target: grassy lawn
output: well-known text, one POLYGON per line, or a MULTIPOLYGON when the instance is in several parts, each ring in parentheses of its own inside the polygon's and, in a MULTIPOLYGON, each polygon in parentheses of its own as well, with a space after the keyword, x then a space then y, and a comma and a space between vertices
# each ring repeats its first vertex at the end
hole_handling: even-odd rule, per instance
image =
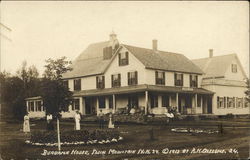
MULTIPOLYGON (((0 143, 1 151, 1 159, 7 159, 58 159, 62 160, 75 159, 151 159, 218 159, 247 158, 249 155, 249 140, 250 138, 249 119, 232 120, 226 119, 228 120, 219 120, 182 121, 174 122, 169 125, 137 125, 133 124, 129 125, 119 125, 117 129, 125 139, 119 143, 99 145, 101 144, 78 146, 62 146, 62 151, 68 151, 72 152, 72 150, 83 151, 88 151, 91 155, 75 155, 73 154, 60 156, 56 155, 49 155, 45 156, 41 155, 45 150, 50 151, 57 151, 57 147, 31 146, 23 142, 30 137, 21 132, 22 123, 12 122, 0 122, 1 130, 1 145, 0 143), (216 129, 219 122, 223 122, 225 134, 203 134, 179 133, 171 132, 171 128, 185 127, 211 129, 216 129), (208 149, 237 149, 238 154, 235 153, 217 154, 195 153, 191 154, 190 153, 193 148, 208 149), (141 149, 149 149, 150 153, 148 154, 125 154, 108 154, 111 149, 116 150, 136 150, 136 153, 141 149), (150 129, 154 129, 154 136, 155 140, 150 140, 150 135, 149 133, 150 129), (106 151, 106 154, 92 154, 93 150, 102 151, 106 151), (165 148, 171 149, 171 153, 168 152, 162 153, 165 148), (183 149, 188 149, 188 153, 182 153, 183 149), (158 150, 160 153, 152 153, 152 150, 158 150)), ((31 124, 31 132, 39 130, 45 130, 47 124, 43 121, 33 121, 31 124)), ((60 126, 62 130, 71 130, 75 127, 73 121, 71 122, 61 122, 60 126)), ((94 130, 98 125, 93 123, 87 124, 81 124, 81 129, 94 130)))

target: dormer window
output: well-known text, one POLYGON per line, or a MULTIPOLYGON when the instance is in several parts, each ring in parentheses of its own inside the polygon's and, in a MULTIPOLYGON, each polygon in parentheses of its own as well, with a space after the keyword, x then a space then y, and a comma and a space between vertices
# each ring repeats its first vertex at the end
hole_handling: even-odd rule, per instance
POLYGON ((113 74, 115 75, 111 75, 111 79, 112 87, 120 87, 121 85, 121 75, 119 74, 113 74))
POLYGON ((177 73, 175 73, 175 86, 183 86, 183 74, 177 73))
POLYGON ((137 71, 133 72, 128 72, 128 85, 137 85, 138 81, 137 75, 137 71))
POLYGON ((101 89, 105 88, 105 77, 103 76, 97 76, 96 79, 96 87, 97 89, 101 89))
POLYGON ((157 71, 155 71, 155 77, 156 85, 165 85, 165 72, 157 71))
POLYGON ((197 87, 198 85, 198 76, 196 75, 190 75, 190 87, 197 87))
POLYGON ((81 90, 81 79, 75 79, 74 82, 74 91, 78 91, 81 90))
POLYGON ((121 52, 123 53, 119 53, 119 66, 121 66, 128 65, 129 61, 128 60, 128 52, 121 52))
POLYGON ((237 64, 232 64, 231 67, 232 73, 237 73, 237 64))

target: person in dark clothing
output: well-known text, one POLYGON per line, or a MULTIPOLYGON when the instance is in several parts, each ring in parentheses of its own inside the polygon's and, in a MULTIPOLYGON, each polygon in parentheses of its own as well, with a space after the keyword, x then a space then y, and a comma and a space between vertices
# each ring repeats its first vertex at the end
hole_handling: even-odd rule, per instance
POLYGON ((99 128, 102 129, 104 128, 104 115, 101 109, 98 115, 99 119, 99 128))

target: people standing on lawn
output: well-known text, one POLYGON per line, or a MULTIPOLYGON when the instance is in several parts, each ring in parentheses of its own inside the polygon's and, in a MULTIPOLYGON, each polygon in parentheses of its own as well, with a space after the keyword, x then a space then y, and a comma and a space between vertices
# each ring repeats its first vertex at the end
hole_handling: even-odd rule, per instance
POLYGON ((28 112, 24 117, 23 127, 23 131, 26 135, 29 131, 30 133, 30 126, 28 112))
POLYGON ((108 128, 114 128, 114 124, 112 120, 112 113, 110 113, 109 117, 109 121, 108 128))
POLYGON ((47 114, 46 118, 47 122, 47 130, 54 130, 53 122, 53 118, 52 114, 48 113, 50 114, 47 114))
POLYGON ((101 109, 98 115, 99 121, 99 128, 102 129, 104 128, 104 114, 101 109))
POLYGON ((79 111, 77 109, 75 116, 75 130, 80 130, 80 124, 81 116, 79 111))

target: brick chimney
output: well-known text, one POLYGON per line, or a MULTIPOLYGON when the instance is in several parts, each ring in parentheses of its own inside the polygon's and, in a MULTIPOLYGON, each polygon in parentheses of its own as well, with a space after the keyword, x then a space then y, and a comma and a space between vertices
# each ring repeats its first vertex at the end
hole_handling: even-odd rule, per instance
POLYGON ((209 58, 212 58, 213 56, 213 49, 209 49, 209 58))
POLYGON ((157 40, 155 39, 153 40, 152 41, 152 48, 155 52, 156 51, 158 50, 157 45, 157 40))

